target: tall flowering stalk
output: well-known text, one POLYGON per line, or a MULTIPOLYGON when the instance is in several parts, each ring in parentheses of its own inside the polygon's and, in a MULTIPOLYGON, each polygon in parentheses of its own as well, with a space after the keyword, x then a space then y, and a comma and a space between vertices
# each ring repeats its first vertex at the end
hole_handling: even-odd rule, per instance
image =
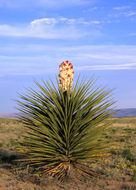
POLYGON ((73 80, 74 73, 73 69, 73 65, 68 61, 64 61, 64 63, 63 61, 59 67, 59 69, 60 73, 58 77, 60 82, 59 85, 60 89, 61 87, 63 92, 64 92, 68 90, 68 89, 72 90, 73 80))
POLYGON ((41 86, 37 81, 36 84, 40 89, 40 93, 30 88, 27 95, 21 95, 22 101, 18 101, 20 113, 20 118, 26 128, 26 133, 24 136, 24 140, 21 144, 21 148, 28 157, 26 160, 31 164, 43 168, 45 173, 62 179, 67 176, 71 176, 75 177, 83 172, 89 175, 97 175, 91 169, 85 166, 89 161, 89 165, 91 160, 95 160, 103 156, 106 147, 111 145, 102 138, 100 141, 100 136, 104 131, 108 123, 104 124, 104 121, 113 114, 111 106, 115 103, 109 99, 111 91, 95 87, 95 82, 93 78, 87 81, 79 81, 79 77, 73 88, 73 79, 74 73, 72 64, 68 61, 64 61, 59 67, 60 72, 58 86, 56 88, 53 82, 44 82, 41 86), (70 89, 70 94, 66 92, 70 89))

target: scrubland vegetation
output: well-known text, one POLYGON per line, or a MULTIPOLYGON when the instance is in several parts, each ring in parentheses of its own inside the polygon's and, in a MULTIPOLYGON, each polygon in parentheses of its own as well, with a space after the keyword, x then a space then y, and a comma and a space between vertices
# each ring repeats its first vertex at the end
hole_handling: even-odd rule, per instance
POLYGON ((99 173, 100 175, 96 177, 88 178, 83 178, 79 181, 75 181, 61 182, 56 179, 52 178, 48 178, 43 174, 41 174, 40 170, 36 171, 38 169, 31 167, 27 166, 22 164, 23 163, 16 160, 23 158, 18 152, 19 145, 18 144, 18 140, 20 140, 24 131, 23 125, 20 120, 16 119, 0 118, 0 183, 0 189, 6 189, 10 190, 11 189, 37 190, 52 189, 50 190, 69 189, 84 189, 88 190, 95 189, 121 189, 136 190, 136 117, 130 117, 126 118, 110 118, 113 122, 106 133, 104 133, 100 140, 104 139, 108 139, 112 142, 112 146, 110 146, 109 155, 98 160, 94 161, 90 164, 90 168, 99 173))

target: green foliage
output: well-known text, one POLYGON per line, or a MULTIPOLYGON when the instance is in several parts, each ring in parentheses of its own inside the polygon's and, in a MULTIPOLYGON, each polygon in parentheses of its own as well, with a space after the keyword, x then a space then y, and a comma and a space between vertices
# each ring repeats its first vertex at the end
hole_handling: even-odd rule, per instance
POLYGON ((125 142, 125 140, 126 139, 122 138, 121 137, 120 142, 125 142))
POLYGON ((4 146, 2 145, 4 144, 0 143, 0 147, 4 146))
POLYGON ((58 171, 62 171, 67 168, 66 163, 73 164, 78 163, 79 164, 85 163, 90 160, 95 159, 102 156, 106 149, 104 148, 108 146, 107 141, 109 139, 105 140, 99 141, 100 135, 102 134, 109 124, 107 121, 104 126, 103 121, 110 117, 113 113, 111 106, 115 103, 110 100, 111 90, 105 90, 105 88, 96 88, 94 79, 92 78, 86 82, 84 80, 80 81, 79 77, 72 91, 63 92, 58 86, 57 89, 52 81, 48 82, 43 81, 43 85, 41 85, 37 82, 34 83, 39 87, 40 91, 38 92, 30 88, 27 95, 20 95, 22 100, 23 101, 18 101, 20 114, 19 117, 23 122, 27 130, 26 131, 27 134, 24 136, 24 140, 21 144, 25 154, 29 156, 28 160, 31 164, 42 166, 47 169, 50 167, 56 167, 56 169, 52 170, 52 173, 58 171))
POLYGON ((133 172, 133 176, 131 177, 131 181, 132 181, 136 182, 136 169, 134 169, 133 172))
POLYGON ((134 155, 132 154, 130 149, 128 148, 124 149, 122 152, 122 156, 126 158, 127 160, 134 161, 134 155))

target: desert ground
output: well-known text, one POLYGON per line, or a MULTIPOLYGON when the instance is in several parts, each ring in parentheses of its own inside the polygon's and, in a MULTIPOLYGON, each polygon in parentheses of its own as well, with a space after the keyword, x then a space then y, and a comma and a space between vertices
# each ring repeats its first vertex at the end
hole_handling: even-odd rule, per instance
POLYGON ((107 132, 103 134, 102 138, 112 140, 113 144, 110 148, 109 152, 110 152, 109 156, 103 158, 95 161, 89 167, 100 174, 98 177, 84 178, 81 180, 74 181, 74 180, 63 182, 58 181, 57 179, 47 178, 34 168, 28 166, 24 166, 21 162, 16 161, 20 156, 18 153, 18 140, 21 139, 24 132, 23 124, 17 119, 9 118, 0 118, 0 190, 64 190, 102 190, 136 190, 136 117, 127 117, 123 118, 110 118, 113 122, 110 126, 107 132))

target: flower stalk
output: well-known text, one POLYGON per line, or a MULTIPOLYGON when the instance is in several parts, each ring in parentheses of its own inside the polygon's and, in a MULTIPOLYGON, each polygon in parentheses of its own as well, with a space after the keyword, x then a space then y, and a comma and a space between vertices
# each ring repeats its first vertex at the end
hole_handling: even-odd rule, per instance
POLYGON ((58 76, 59 80, 59 87, 61 88, 63 92, 67 91, 69 88, 71 92, 72 91, 73 79, 74 74, 73 69, 73 65, 68 61, 64 61, 64 63, 63 61, 59 67, 59 72, 60 72, 58 76))

